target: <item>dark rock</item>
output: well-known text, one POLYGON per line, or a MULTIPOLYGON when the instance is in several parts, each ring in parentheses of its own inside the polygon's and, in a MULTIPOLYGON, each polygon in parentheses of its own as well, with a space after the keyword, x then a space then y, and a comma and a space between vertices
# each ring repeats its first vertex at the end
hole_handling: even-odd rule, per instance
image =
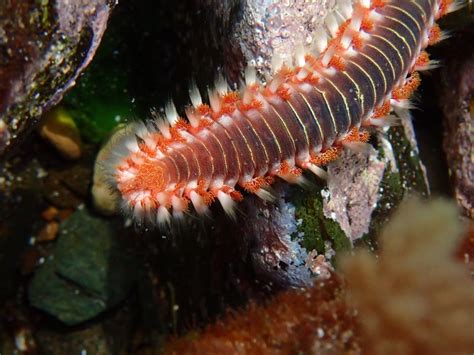
POLYGON ((135 268, 136 264, 133 258, 124 251, 123 246, 116 235, 116 231, 110 222, 93 216, 87 210, 83 209, 77 211, 64 222, 60 226, 58 241, 51 258, 35 273, 29 288, 29 297, 32 304, 36 307, 53 315, 68 325, 74 325, 90 319, 122 301, 127 296, 135 280, 135 268))
POLYGON ((63 0, 45 1, 29 0, 25 1, 1 1, 0 6, 0 95, 0 155, 31 130, 43 112, 60 101, 65 91, 74 85, 77 77, 92 59, 107 25, 107 20, 115 1, 108 0, 83 0, 71 2, 63 0))
POLYGON ((29 288, 29 296, 31 304, 40 309, 55 316, 67 325, 74 325, 92 318, 106 309, 106 303, 101 299, 90 295, 75 284, 61 278, 56 272, 56 266, 53 260, 49 260, 36 272, 29 288))
POLYGON ((471 23, 471 28, 464 31, 451 46, 456 49, 450 51, 441 71, 439 83, 439 102, 444 114, 443 121, 445 127, 443 144, 446 154, 455 196, 465 215, 474 218, 474 101, 474 46, 465 46, 465 43, 471 43, 474 38, 474 25, 471 23), (455 50, 464 46, 466 50, 455 50))

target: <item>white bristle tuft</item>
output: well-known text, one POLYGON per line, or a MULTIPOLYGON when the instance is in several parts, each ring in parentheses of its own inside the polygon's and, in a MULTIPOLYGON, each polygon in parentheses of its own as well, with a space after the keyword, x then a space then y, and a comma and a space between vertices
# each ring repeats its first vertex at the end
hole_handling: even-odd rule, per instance
POLYGON ((416 65, 414 68, 415 71, 427 71, 435 69, 439 67, 440 67, 440 61, 436 60, 430 60, 427 64, 423 65, 416 65))
MULTIPOLYGON (((390 115, 382 118, 371 118, 366 121, 369 125, 383 128, 388 127, 399 126, 401 123, 401 119, 398 117, 394 115, 390 115)), ((363 125, 366 125, 365 121, 363 125)))
POLYGON ((440 37, 438 43, 452 37, 453 34, 452 31, 446 30, 442 30, 440 34, 440 37))
POLYGON ((191 203, 192 203, 197 213, 203 215, 203 214, 207 214, 209 210, 202 197, 195 191, 191 191, 190 196, 191 203))
POLYGON ((139 147, 136 139, 130 138, 131 139, 127 139, 124 143, 125 146, 130 152, 135 153, 139 151, 139 147))
POLYGON ((227 215, 229 215, 234 220, 236 216, 235 213, 236 202, 232 199, 230 195, 227 194, 222 191, 217 192, 217 197, 227 215))
POLYGON ((186 208, 187 207, 184 199, 178 197, 173 195, 171 199, 171 202, 173 210, 173 215, 178 214, 182 215, 186 208))
POLYGON ((275 73, 279 71, 283 65, 283 60, 281 56, 277 53, 272 56, 271 63, 272 72, 275 73))
POLYGON ((134 219, 140 222, 143 221, 144 215, 145 217, 145 212, 142 206, 141 202, 136 202, 133 208, 133 215, 134 219))
POLYGON ((137 122, 135 125, 135 130, 134 128, 135 134, 135 135, 140 136, 138 137, 142 138, 146 137, 149 133, 148 127, 146 126, 144 122, 137 122))
POLYGON ((370 151, 373 149, 371 145, 369 143, 361 142, 344 142, 342 143, 345 148, 349 149, 354 152, 357 153, 369 152, 370 151))
POLYGON ((168 209, 164 206, 160 206, 158 209, 157 216, 157 223, 161 225, 165 224, 169 224, 171 219, 171 215, 168 209))
POLYGON ((317 52, 317 54, 322 53, 327 47, 328 41, 328 37, 327 32, 323 29, 319 29, 315 32, 314 37, 314 47, 317 52))
POLYGON ((198 127, 200 118, 198 116, 194 111, 194 110, 188 107, 185 111, 186 115, 186 116, 192 127, 198 127))
POLYGON ((409 99, 403 99, 399 100, 391 99, 390 101, 390 105, 395 108, 408 109, 412 109, 415 107, 409 99))
POLYGON ((270 202, 275 200, 275 194, 274 194, 267 189, 261 188, 254 193, 263 200, 267 201, 271 201, 270 202))
POLYGON ((189 93, 190 99, 192 104, 195 108, 201 105, 202 105, 202 98, 199 90, 196 83, 193 81, 192 81, 189 89, 189 93))
POLYGON ((296 66, 301 67, 303 67, 305 64, 305 49, 303 45, 301 43, 296 46, 295 55, 295 62, 296 66))
POLYGON ((177 112, 176 108, 174 104, 171 100, 166 104, 165 109, 165 114, 166 118, 171 125, 173 125, 178 121, 179 117, 177 113, 177 112))
POLYGON ((327 15, 325 19, 325 24, 329 32, 332 37, 336 37, 339 28, 339 24, 337 20, 337 19, 334 14, 331 13, 327 15))
POLYGON ((221 99, 217 92, 213 90, 209 89, 208 90, 209 102, 212 110, 217 113, 218 112, 221 110, 222 104, 221 99))
POLYGON ((275 93, 278 89, 283 83, 284 82, 282 77, 281 76, 279 77, 275 77, 270 83, 267 87, 272 93, 275 93))
POLYGON ((215 82, 215 88, 218 94, 222 96, 226 94, 229 90, 229 87, 227 82, 222 73, 219 72, 219 73, 215 82))
POLYGON ((257 81, 256 71, 255 67, 251 65, 247 65, 247 66, 245 69, 245 83, 248 85, 252 85, 256 83, 257 81))
POLYGON ((288 174, 280 174, 277 176, 289 183, 293 184, 306 185, 307 181, 303 176, 304 175, 295 175, 290 173, 288 174))
MULTIPOLYGON (((448 9, 448 13, 454 12, 459 10, 467 5, 468 2, 464 0, 456 0, 452 3, 451 3, 448 9)), ((468 5, 472 6, 470 1, 468 5)))
POLYGON ((313 173, 320 178, 324 180, 327 180, 327 172, 323 169, 313 164, 309 163, 306 167, 313 173))
POLYGON ((308 75, 308 71, 304 68, 302 68, 298 73, 296 76, 298 80, 302 80, 308 75))
POLYGON ((362 6, 366 8, 370 8, 371 4, 371 0, 360 0, 359 2, 362 6))
POLYGON ((156 125, 161 134, 166 138, 171 138, 171 135, 169 129, 170 127, 168 121, 163 118, 159 118, 157 119, 156 120, 156 125))
POLYGON ((352 4, 350 0, 338 0, 337 5, 340 12, 345 19, 347 19, 351 18, 353 12, 353 8, 352 4))

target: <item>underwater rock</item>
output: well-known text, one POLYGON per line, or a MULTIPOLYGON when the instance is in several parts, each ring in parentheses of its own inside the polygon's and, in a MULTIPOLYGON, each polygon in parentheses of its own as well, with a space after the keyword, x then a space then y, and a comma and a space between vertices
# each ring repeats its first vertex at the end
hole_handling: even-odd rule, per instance
POLYGON ((93 216, 86 209, 79 209, 60 225, 58 240, 52 255, 36 272, 29 287, 29 298, 32 305, 56 317, 66 324, 71 325, 77 324, 92 318, 122 301, 127 295, 135 280, 134 259, 125 252, 110 222, 93 216))
POLYGON ((325 217, 333 219, 339 223, 346 236, 352 241, 360 238, 365 234, 369 232, 369 227, 372 213, 376 206, 379 196, 379 186, 384 174, 386 164, 383 158, 379 159, 378 152, 371 146, 369 145, 360 151, 353 151, 346 149, 338 160, 328 165, 328 184, 327 189, 323 190, 323 196, 324 200, 323 209, 325 217))
POLYGON ((444 114, 444 149, 447 156, 447 160, 454 189, 455 196, 465 215, 474 218, 474 98, 474 51, 473 46, 464 46, 465 43, 471 43, 474 38, 474 28, 472 24, 470 29, 460 34, 455 43, 452 44, 452 48, 466 48, 462 50, 453 50, 449 52, 448 58, 444 61, 441 70, 439 84, 439 95, 440 105, 444 114))
MULTIPOLYGON (((230 60, 226 60, 225 67, 230 76, 234 81, 238 81, 240 73, 247 63, 252 63, 262 75, 271 71, 273 57, 278 56, 281 60, 291 62, 296 45, 303 44, 310 46, 313 39, 313 35, 317 29, 324 25, 325 16, 336 7, 336 1, 291 2, 278 0, 272 1, 242 0, 239 5, 241 14, 238 19, 229 24, 231 34, 228 45, 225 49, 229 54, 226 58, 234 58, 230 60)), ((220 13, 227 13, 222 6, 216 9, 220 13)))
POLYGON ((60 101, 65 91, 74 85, 77 77, 89 63, 94 55, 107 25, 107 21, 111 10, 116 2, 112 0, 83 0, 71 2, 63 0, 43 1, 28 0, 26 1, 1 1, 0 6, 1 29, 0 34, 0 120, 0 156, 17 142, 24 138, 24 134, 30 131, 45 111, 60 101))
POLYGON ((56 108, 46 113, 45 117, 43 118, 39 127, 39 133, 44 139, 50 142, 63 157, 73 160, 81 157, 81 140, 79 131, 72 118, 65 109, 56 108))
POLYGON ((299 238, 293 238, 297 231, 297 223, 295 219, 295 208, 291 203, 284 200, 283 185, 278 185, 279 198, 273 202, 267 202, 253 196, 247 197, 252 203, 246 203, 242 213, 247 216, 255 216, 252 223, 239 223, 237 229, 248 249, 248 254, 255 272, 261 281, 265 281, 278 287, 299 287, 311 285, 313 281, 311 277, 311 269, 306 265, 307 251, 301 246, 299 238))

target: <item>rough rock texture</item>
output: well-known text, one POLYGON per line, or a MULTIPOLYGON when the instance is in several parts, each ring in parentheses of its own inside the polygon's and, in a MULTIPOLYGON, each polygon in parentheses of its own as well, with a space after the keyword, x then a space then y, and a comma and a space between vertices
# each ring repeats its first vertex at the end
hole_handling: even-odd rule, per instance
POLYGON ((444 113, 444 149, 446 153, 448 165, 450 169, 456 199, 467 216, 474 219, 474 50, 473 46, 465 46, 464 43, 472 43, 474 36, 474 26, 471 24, 471 28, 462 33, 452 47, 458 48, 463 45, 464 50, 453 50, 441 69, 439 94, 441 107, 444 113))
POLYGON ((92 216, 88 211, 79 209, 64 222, 60 226, 59 237, 52 256, 45 263, 35 274, 29 288, 29 299, 34 306, 56 317, 68 325, 74 325, 90 319, 102 312, 114 306, 125 298, 135 280, 135 260, 125 253, 120 241, 116 236, 116 230, 109 221, 92 216))
POLYGON ((378 157, 378 153, 372 146, 368 146, 361 151, 357 151, 345 150, 340 159, 328 166, 328 185, 327 190, 323 190, 324 194, 324 214, 326 218, 331 218, 338 222, 346 235, 351 241, 361 238, 365 234, 369 232, 369 226, 372 213, 378 201, 379 195, 379 186, 382 180, 385 169, 385 164, 384 160, 378 157))
POLYGON ((66 0, 44 1, 26 0, 28 1, 7 0, 0 3, 0 147, 0 156, 34 126, 41 114, 60 100, 66 90, 74 85, 76 79, 92 58, 99 44, 106 27, 108 18, 115 1, 111 0, 82 0, 73 2, 66 0))
POLYGON ((242 53, 244 60, 240 63, 241 67, 248 63, 253 63, 262 74, 271 71, 272 56, 278 55, 284 61, 292 62, 294 50, 297 45, 311 46, 314 32, 323 25, 325 16, 336 7, 336 0, 309 1, 297 0, 290 1, 284 0, 271 1, 245 0, 242 4, 242 17, 232 26, 231 47, 235 53, 242 53))
POLYGON ((295 218, 295 207, 289 202, 284 200, 284 187, 279 184, 279 198, 274 202, 267 202, 255 197, 249 197, 253 202, 245 204, 246 209, 242 211, 244 215, 251 216, 257 211, 257 218, 258 222, 241 224, 238 228, 242 232, 243 240, 247 245, 249 256, 255 271, 260 279, 278 286, 295 287, 312 284, 310 268, 306 266, 307 250, 300 244, 302 239, 297 237, 297 222, 295 218))

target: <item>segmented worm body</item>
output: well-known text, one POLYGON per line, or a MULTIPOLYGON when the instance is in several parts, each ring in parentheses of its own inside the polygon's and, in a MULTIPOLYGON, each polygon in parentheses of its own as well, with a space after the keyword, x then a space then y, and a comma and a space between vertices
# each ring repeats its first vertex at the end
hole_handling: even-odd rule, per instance
POLYGON ((179 118, 172 103, 166 107, 166 119, 157 119, 146 124, 136 125, 123 140, 124 151, 111 163, 116 186, 122 195, 124 203, 137 219, 160 223, 168 221, 172 214, 179 218, 191 204, 198 213, 206 213, 208 206, 217 198, 227 213, 232 214, 235 202, 243 198, 239 188, 264 198, 269 197, 268 187, 276 177, 295 183, 302 182, 302 170, 306 169, 323 176, 322 166, 337 158, 344 146, 368 140, 370 127, 389 124, 389 115, 392 109, 409 107, 408 99, 420 82, 418 71, 432 67, 427 53, 422 50, 444 37, 434 21, 460 4, 445 0, 360 0, 353 4, 349 1, 339 1, 337 11, 326 18, 326 27, 316 34, 313 48, 307 50, 302 47, 298 49, 292 65, 275 63, 273 77, 264 85, 258 83, 252 67, 246 70, 246 84, 239 92, 231 91, 223 80, 218 80, 215 90, 209 92, 209 105, 202 102, 201 96, 195 87, 189 92, 193 106, 186 110, 187 120, 179 118))

